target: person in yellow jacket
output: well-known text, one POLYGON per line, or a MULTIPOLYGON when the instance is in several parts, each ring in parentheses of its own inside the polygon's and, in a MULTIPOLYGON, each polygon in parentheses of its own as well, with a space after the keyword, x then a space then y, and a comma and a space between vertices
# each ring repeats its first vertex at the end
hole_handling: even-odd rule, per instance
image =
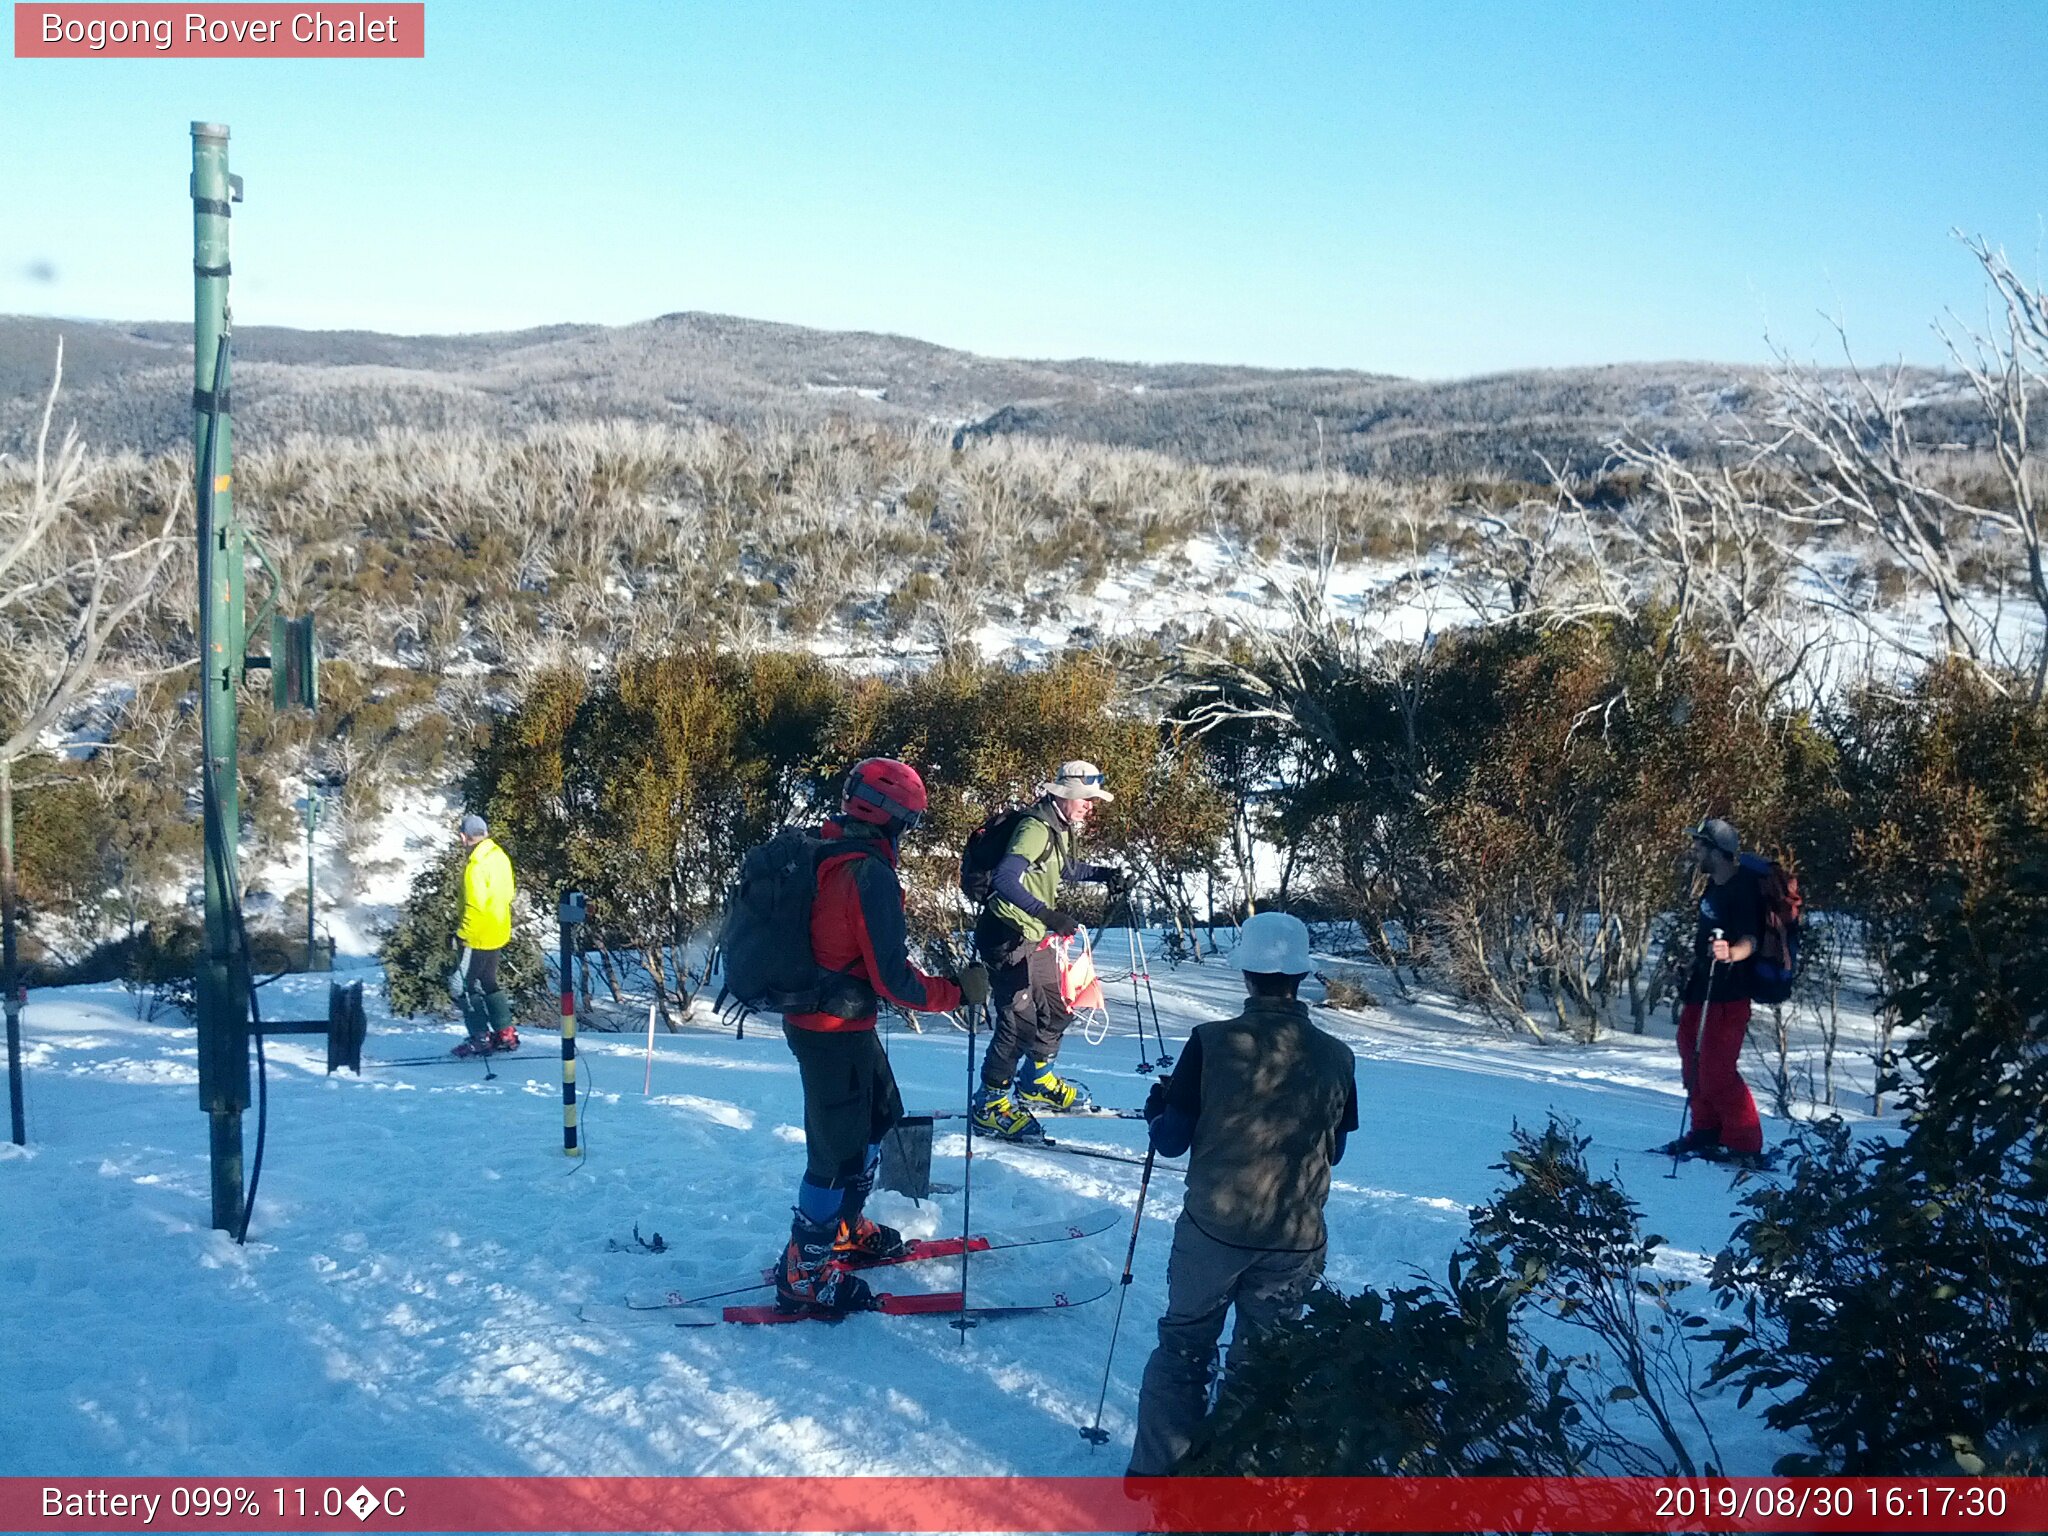
POLYGON ((520 1046, 508 995, 500 987, 498 975, 500 957, 511 937, 512 907, 517 885, 508 856, 491 837, 483 817, 469 813, 460 823, 460 837, 468 853, 463 876, 464 909, 455 941, 464 948, 456 976, 469 1037, 452 1052, 459 1057, 479 1056, 496 1051, 514 1051, 520 1046))

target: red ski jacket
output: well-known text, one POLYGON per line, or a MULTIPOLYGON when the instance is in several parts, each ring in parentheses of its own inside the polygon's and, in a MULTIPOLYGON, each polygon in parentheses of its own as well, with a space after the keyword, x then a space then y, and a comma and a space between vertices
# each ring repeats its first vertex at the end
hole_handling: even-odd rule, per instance
MULTIPOLYGON (((962 1001, 954 982, 923 974, 909 962, 901 886, 896 873, 896 849, 887 839, 854 834, 876 857, 857 852, 828 854, 821 862, 811 919, 811 945, 816 962, 826 969, 845 972, 870 987, 875 995, 911 1012, 953 1012, 962 1001)), ((872 1004, 863 1013, 849 1018, 830 1013, 785 1014, 785 1021, 794 1028, 828 1032, 873 1031, 877 1012, 872 1004)), ((836 817, 825 821, 818 835, 825 840, 850 840, 847 825, 836 817)))

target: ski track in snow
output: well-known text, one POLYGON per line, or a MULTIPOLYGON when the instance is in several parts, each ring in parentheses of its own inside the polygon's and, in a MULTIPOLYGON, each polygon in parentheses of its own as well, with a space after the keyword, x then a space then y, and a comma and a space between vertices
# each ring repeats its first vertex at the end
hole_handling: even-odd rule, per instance
MULTIPOLYGON (((942 1318, 855 1318, 837 1326, 630 1328, 580 1322, 576 1307, 649 1287, 745 1274, 780 1251, 802 1162, 798 1077, 778 1030, 756 1026, 743 1041, 702 1029, 656 1037, 652 1093, 643 1097, 645 1035, 582 1034, 583 1159, 561 1153, 560 1062, 546 1020, 529 1020, 527 1050, 492 1064, 385 1068, 328 1078, 316 1038, 270 1042, 270 1126, 254 1230, 246 1248, 209 1229, 208 1165, 190 1029, 143 1022, 117 986, 33 993, 28 1009, 30 1147, 0 1158, 0 1301, 9 1342, 0 1375, 14 1428, 0 1439, 0 1474, 23 1475, 881 1474, 1120 1474, 1164 1287, 1179 1177, 1154 1176, 1103 1418, 1112 1443, 1097 1453, 1075 1433, 1094 1415, 1116 1295, 1071 1311, 984 1320, 965 1340, 942 1318), (605 1251, 637 1223, 681 1248, 672 1258, 605 1251)), ((1357 1049, 1363 1123, 1333 1181, 1328 1279, 1342 1289, 1412 1285, 1417 1269, 1439 1277, 1473 1207, 1495 1192, 1512 1122, 1540 1126, 1553 1109, 1579 1119, 1598 1171, 1616 1170, 1667 1247, 1667 1269, 1697 1282, 1727 1236, 1740 1195, 1720 1169, 1668 1166, 1635 1151, 1673 1135, 1681 1100, 1667 1035, 1549 1049, 1481 1027, 1439 1001, 1366 1013, 1317 1015, 1357 1049)), ((976 1141, 972 1208, 978 1229, 1049 1220, 1099 1201, 1132 1208, 1137 1167, 976 1141)), ((942 1025, 886 1035, 908 1105, 953 1105, 963 1093, 965 1036, 942 1025)), ((1236 1011, 1238 973, 1214 961, 1154 970, 1169 1049, 1198 1021, 1236 1011)), ((1128 1002, 1112 996, 1113 1033, 1098 1047, 1072 1034, 1061 1063, 1109 1105, 1142 1102, 1128 1002)), ((973 1274, 1119 1268, 1128 1222, 1081 1242, 977 1256, 973 1274)), ((1721 1394, 1707 1408, 1729 1470, 1762 1474, 1790 1446, 1721 1394)), ((456 1029, 393 1024, 373 979, 368 1059, 422 1056, 454 1044, 456 1029)), ((959 1230, 959 1194, 922 1203, 880 1192, 871 1209, 913 1237, 959 1230)), ((267 989, 266 1013, 323 1014, 326 977, 309 975, 267 989)), ((1142 1124, 1103 1121, 1054 1125, 1078 1141, 1143 1150, 1142 1124)), ((934 1142, 934 1179, 958 1184, 964 1141, 942 1127, 934 1142)))

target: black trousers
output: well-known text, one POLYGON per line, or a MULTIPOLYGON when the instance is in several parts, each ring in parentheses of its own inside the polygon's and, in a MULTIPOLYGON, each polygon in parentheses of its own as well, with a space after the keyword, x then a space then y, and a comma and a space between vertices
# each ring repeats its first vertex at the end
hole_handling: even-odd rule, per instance
POLYGON ((465 975, 465 986, 462 1003, 466 1026, 473 1037, 489 1035, 496 1026, 491 1009, 492 1001, 501 991, 498 973, 502 950, 470 948, 465 975))
POLYGON ((471 949, 466 975, 468 988, 486 994, 500 990, 498 975, 502 949, 471 949))
POLYGON ((995 1036, 984 1059, 981 1076, 984 1086, 998 1090, 1010 1086, 1022 1056, 1050 1062, 1055 1059, 1074 1015, 1060 994, 1058 957, 1051 947, 1032 947, 996 971, 991 982, 992 1001, 996 1004, 995 1036))
POLYGON ((808 1181, 824 1188, 849 1188, 865 1175, 868 1152, 903 1115, 903 1105, 890 1063, 875 1030, 830 1032, 799 1029, 784 1022, 784 1035, 797 1061, 803 1091, 808 1181))

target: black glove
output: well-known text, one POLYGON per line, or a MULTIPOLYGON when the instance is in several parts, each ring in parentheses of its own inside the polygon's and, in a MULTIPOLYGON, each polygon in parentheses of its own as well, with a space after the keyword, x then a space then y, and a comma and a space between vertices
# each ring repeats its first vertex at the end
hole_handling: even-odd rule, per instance
POLYGON ((1167 1083, 1162 1080, 1153 1083, 1147 1095, 1142 1113, 1148 1125, 1164 1113, 1167 1107, 1167 1083))
POLYGON ((982 964, 969 964, 959 975, 958 984, 963 1001, 970 1006, 980 1006, 988 1001, 990 994, 990 979, 987 970, 982 964))
POLYGON ((1131 888, 1132 880, 1129 872, 1121 867, 1108 867, 1101 870, 1100 877, 1108 892, 1112 897, 1121 896, 1131 888))
POLYGON ((1081 925, 1076 917, 1062 909, 1055 908, 1049 911, 1044 919, 1046 927, 1053 933, 1061 937, 1069 937, 1078 931, 1081 925))

